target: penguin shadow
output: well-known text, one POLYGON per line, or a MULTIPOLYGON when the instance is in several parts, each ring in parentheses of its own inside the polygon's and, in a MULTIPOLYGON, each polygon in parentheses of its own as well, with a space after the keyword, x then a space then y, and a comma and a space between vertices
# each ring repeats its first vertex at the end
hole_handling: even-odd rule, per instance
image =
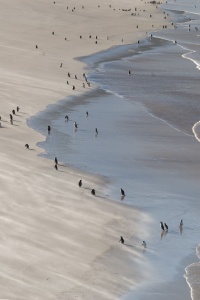
POLYGON ((57 165, 61 167, 69 167, 65 164, 62 164, 58 163, 57 165))
POLYGON ((103 195, 95 195, 95 197, 103 199, 107 199, 107 197, 103 195))
POLYGON ((33 148, 28 148, 30 149, 26 149, 32 151, 37 151, 33 148))
POLYGON ((62 170, 58 169, 55 171, 63 173, 67 173, 67 171, 62 170))
POLYGON ((126 198, 124 197, 129 198, 133 198, 135 197, 131 197, 126 195, 121 195, 120 200, 122 201, 126 198))
POLYGON ((28 114, 22 111, 20 111, 20 114, 28 114))
POLYGON ((126 198, 124 197, 134 199, 136 197, 133 196, 121 195, 120 200, 122 201, 126 198))
MULTIPOLYGON (((109 199, 107 197, 110 195, 96 195, 96 194, 92 196, 103 199, 109 199)), ((83 189, 88 190, 91 192, 91 188, 82 186, 79 188, 83 189)))
POLYGON ((91 190, 91 188, 87 187, 83 187, 82 185, 81 189, 91 190))
MULTIPOLYGON (((82 93, 82 90, 78 89, 77 90, 76 86, 74 90, 78 92, 82 93)), ((74 86, 70 84, 68 86, 72 87, 74 86)))
POLYGON ((159 251, 153 248, 147 247, 143 248, 146 249, 154 251, 159 251))
POLYGON ((130 247, 135 248, 135 246, 128 244, 124 243, 124 245, 130 247))
POLYGON ((179 231, 182 236, 183 231, 183 227, 181 226, 179 226, 179 231))
POLYGON ((166 236, 168 233, 168 231, 162 231, 160 235, 160 239, 162 240, 162 238, 166 236))

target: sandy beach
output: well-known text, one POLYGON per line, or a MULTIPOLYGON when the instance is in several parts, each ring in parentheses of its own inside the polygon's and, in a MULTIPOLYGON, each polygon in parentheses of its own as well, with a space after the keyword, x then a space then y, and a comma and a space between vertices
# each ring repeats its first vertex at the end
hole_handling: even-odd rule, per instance
POLYGON ((54 168, 54 162, 37 156, 42 150, 35 145, 41 140, 41 135, 28 127, 25 120, 46 107, 70 95, 76 95, 92 88, 92 86, 83 87, 84 64, 74 58, 91 54, 116 45, 134 43, 138 41, 152 30, 159 30, 170 22, 155 5, 137 0, 133 2, 126 0, 121 4, 115 0, 98 2, 89 0, 81 1, 59 1, 37 0, 33 1, 13 0, 11 1, 1 1, 0 35, 1 41, 0 53, 1 65, 0 77, 1 85, 1 129, 1 170, 0 177, 1 211, 0 215, 1 235, 0 259, 1 263, 1 285, 0 298, 8 299, 117 299, 129 289, 146 278, 140 270, 145 261, 141 244, 140 236, 145 236, 143 227, 139 226, 141 221, 151 222, 146 214, 126 205, 114 203, 105 198, 107 191, 107 179, 77 171, 65 165, 58 165, 58 172, 54 168), (125 237, 125 244, 133 235, 138 243, 133 247, 124 247, 118 242, 121 235, 125 237), (77 186, 80 177, 83 181, 82 189, 77 186), (97 191, 95 198, 90 192, 93 187, 97 191), (13 125, 10 121, 10 113, 13 117, 13 125), (25 149, 25 144, 29 144, 29 149, 25 149), (15 110, 20 106, 19 113, 15 110))

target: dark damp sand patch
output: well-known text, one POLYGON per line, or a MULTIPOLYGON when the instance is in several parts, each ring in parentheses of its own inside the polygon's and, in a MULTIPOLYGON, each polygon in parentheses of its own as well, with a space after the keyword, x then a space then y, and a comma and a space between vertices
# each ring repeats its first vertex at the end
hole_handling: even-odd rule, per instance
POLYGON ((86 65, 85 69, 89 69, 89 73, 91 70, 96 68, 102 63, 120 61, 121 59, 125 59, 132 56, 134 53, 134 55, 138 55, 142 52, 153 49, 154 48, 158 46, 165 45, 172 42, 161 40, 163 39, 154 39, 154 37, 148 37, 146 38, 141 40, 139 46, 138 44, 124 45, 116 46, 100 52, 92 54, 92 55, 84 57, 78 57, 74 59, 79 60, 85 63, 86 63, 86 65))
MULTIPOLYGON (((82 57, 78 57, 74 59, 82 61, 87 64, 86 69, 95 68, 99 65, 99 64, 118 60, 130 57, 133 54, 131 53, 138 54, 142 51, 144 51, 152 49, 152 47, 156 47, 165 43, 170 43, 167 41, 165 41, 161 39, 155 39, 151 38, 151 34, 153 36, 158 32, 153 32, 153 30, 148 33, 149 36, 145 38, 140 41, 140 44, 130 44, 115 46, 111 48, 89 55, 91 56, 82 57)), ((195 14, 189 13, 184 12, 186 11, 180 10, 176 10, 165 8, 165 7, 164 3, 162 6, 162 10, 169 13, 171 16, 173 20, 174 24, 177 23, 185 23, 191 20, 190 15, 194 15, 194 19, 198 18, 195 14)), ((159 33, 166 32, 166 28, 164 31, 160 29, 159 33)), ((167 31, 172 31, 175 29, 167 29, 167 31)))

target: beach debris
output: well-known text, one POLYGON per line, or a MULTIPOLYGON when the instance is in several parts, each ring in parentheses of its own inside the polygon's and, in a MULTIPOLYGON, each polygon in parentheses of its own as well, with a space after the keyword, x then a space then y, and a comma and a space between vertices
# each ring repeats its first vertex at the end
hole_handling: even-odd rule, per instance
POLYGON ((119 242, 122 242, 120 243, 124 244, 124 239, 121 235, 119 242))

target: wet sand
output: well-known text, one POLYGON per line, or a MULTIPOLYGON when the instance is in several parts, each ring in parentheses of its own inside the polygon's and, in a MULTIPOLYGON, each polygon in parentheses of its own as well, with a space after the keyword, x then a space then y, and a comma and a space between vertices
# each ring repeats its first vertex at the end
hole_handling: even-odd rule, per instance
POLYGON ((37 156, 42 150, 35 145, 42 139, 42 135, 27 127, 26 120, 47 106, 71 94, 75 95, 83 92, 83 64, 73 58, 87 55, 119 44, 136 42, 153 28, 158 30, 168 22, 154 5, 136 1, 130 13, 130 1, 125 1, 122 6, 117 1, 111 0, 109 6, 105 0, 100 3, 88 0, 80 5, 79 1, 57 1, 37 0, 30 3, 19 0, 1 2, 0 34, 1 42, 0 52, 1 62, 0 80, 1 84, 1 171, 0 175, 1 199, 1 247, 0 251, 1 263, 1 298, 16 298, 16 294, 21 299, 115 299, 125 293, 130 287, 144 279, 139 267, 144 264, 140 238, 144 233, 144 229, 139 226, 141 219, 150 222, 148 215, 130 207, 110 202, 104 198, 108 184, 107 179, 78 171, 60 163, 57 172, 54 168, 54 162, 37 156), (138 243, 125 247, 118 243, 121 234, 127 242, 133 235, 138 243), (18 105, 21 109, 13 115, 13 124, 10 123, 9 115, 18 105), (137 17, 130 14, 136 7, 139 14, 137 17), (80 190, 78 184, 79 179, 83 178, 83 186, 80 190), (91 188, 96 188, 96 197, 91 196, 91 188), (24 148, 25 144, 29 144, 29 149, 24 148))
MULTIPOLYGON (((131 174, 134 182, 128 183, 128 169, 119 179, 125 179, 123 184, 126 188, 127 197, 122 201, 129 202, 146 210, 152 217, 151 224, 143 220, 142 226, 146 228, 144 236, 149 247, 158 251, 158 255, 153 255, 147 250, 145 254, 153 263, 153 267, 147 265, 143 266, 143 272, 148 274, 147 279, 150 283, 146 286, 142 283, 139 296, 136 291, 127 299, 136 299, 136 295, 141 298, 141 293, 147 297, 155 298, 155 294, 167 298, 168 294, 162 292, 170 289, 171 295, 175 298, 189 299, 189 290, 183 276, 185 267, 192 262, 193 256, 191 260, 182 259, 190 253, 194 253, 196 245, 199 241, 198 234, 199 229, 198 218, 196 213, 199 209, 198 197, 199 191, 198 183, 199 173, 199 146, 192 133, 192 126, 198 118, 198 111, 195 100, 198 72, 188 60, 181 60, 181 55, 185 52, 171 43, 157 40, 157 42, 164 45, 165 60, 162 59, 163 50, 155 48, 155 57, 151 52, 151 61, 148 55, 148 46, 141 55, 142 48, 137 48, 140 53, 139 59, 133 59, 135 91, 142 89, 142 95, 135 93, 135 98, 144 99, 145 108, 143 114, 138 106, 132 104, 132 109, 120 99, 116 101, 116 94, 113 100, 100 105, 98 99, 89 99, 83 103, 81 98, 77 98, 70 113, 71 121, 79 119, 80 125, 80 130, 73 134, 71 124, 64 129, 74 141, 69 145, 76 153, 76 159, 81 157, 79 151, 83 151, 83 146, 89 141, 90 149, 100 160, 98 151, 91 148, 92 143, 91 136, 91 129, 99 119, 100 114, 108 113, 109 121, 104 116, 104 124, 100 126, 101 135, 97 141, 105 143, 106 138, 112 133, 112 137, 117 133, 121 137, 125 131, 129 139, 128 143, 123 137, 119 142, 123 140, 123 145, 128 145, 132 153, 133 165, 132 167, 123 149, 123 153, 133 170, 131 174), (158 227, 160 218, 166 220, 171 230, 167 234, 159 236, 158 227), (118 107, 122 107, 120 117, 114 127, 110 119, 112 115, 116 113, 118 107), (184 220, 183 234, 179 233, 178 224, 182 216, 184 220), (149 92, 146 100, 144 90, 140 85, 146 86, 149 92), (90 111, 90 118, 86 121, 85 110, 90 111), (190 100, 188 103, 188 88, 190 92, 190 100), (132 115, 127 115, 126 111, 131 111, 132 115), (160 81, 164 76, 165 82, 160 81), (167 71, 171 70, 169 77, 167 71), (153 71, 152 81, 150 75, 153 71), (129 142, 133 139, 133 145, 129 142), (132 133, 130 128, 135 129, 132 133), (173 95, 171 99, 170 91, 173 95)), ((110 62, 108 66, 113 66, 113 73, 107 68, 103 74, 105 82, 112 77, 116 69, 116 63, 110 62)), ((123 62, 120 69, 121 74, 127 71, 128 66, 123 62)), ((60 132, 65 127, 59 121, 54 123, 60 132)), ((116 141, 112 138, 112 144, 115 145, 115 149, 120 150, 120 145, 116 146, 116 141)), ((117 165, 113 163, 112 170, 118 177, 119 172, 114 170, 117 165)), ((120 200, 118 188, 114 198, 120 200)), ((80 163, 87 166, 91 159, 86 163, 80 159, 80 163)), ((130 77, 127 81, 126 90, 130 85, 130 77)), ((97 172, 104 166, 102 163, 97 172)), ((136 242, 133 236, 132 243, 136 242)), ((72 162, 71 156, 68 161, 72 162)), ((82 158, 86 158, 85 153, 82 158)))

